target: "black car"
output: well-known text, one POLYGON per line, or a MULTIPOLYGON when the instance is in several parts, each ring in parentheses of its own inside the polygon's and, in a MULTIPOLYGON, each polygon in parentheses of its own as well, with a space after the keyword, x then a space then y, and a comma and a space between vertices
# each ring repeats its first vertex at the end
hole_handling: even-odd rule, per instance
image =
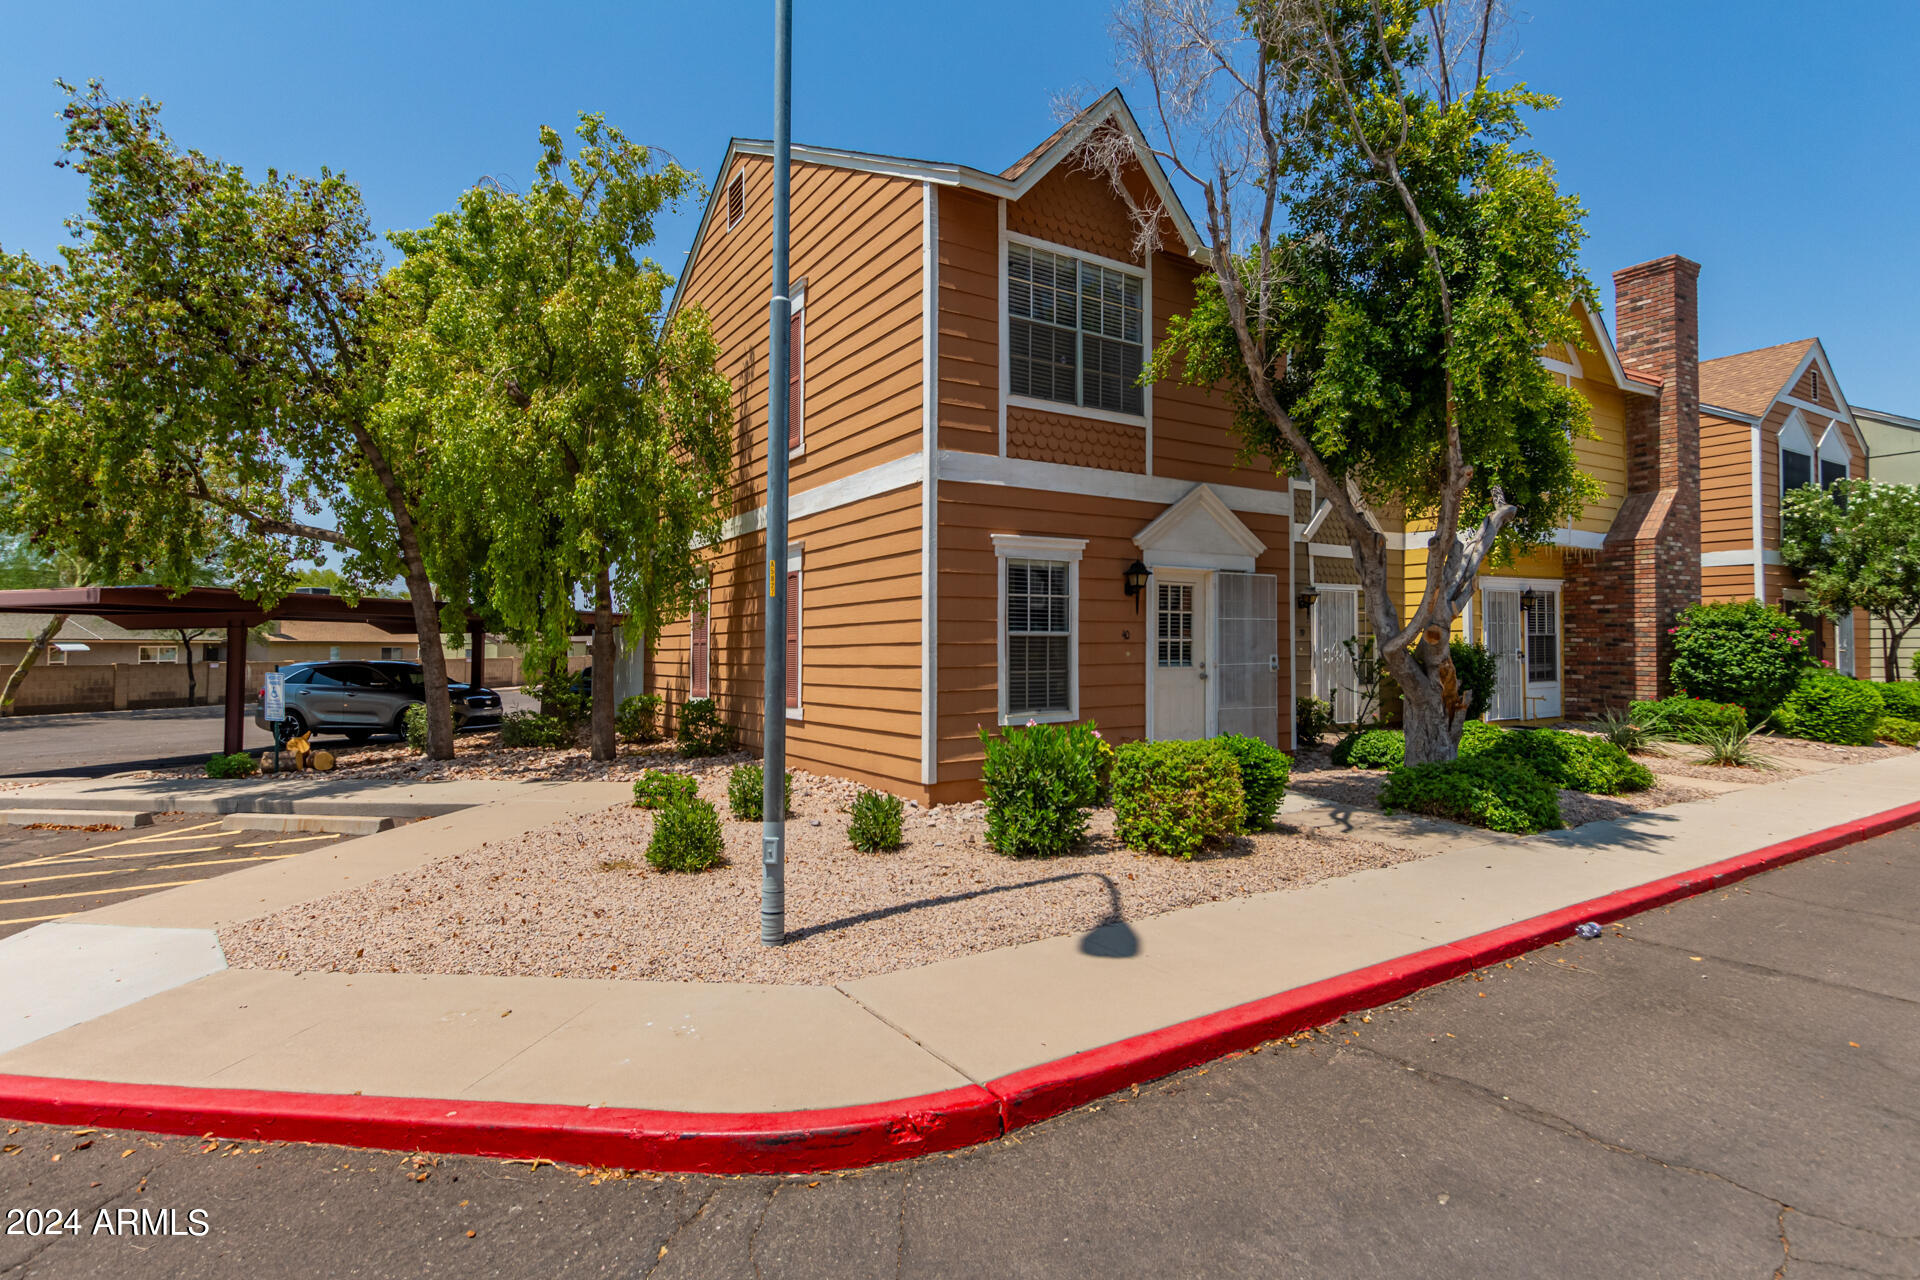
MULTIPOLYGON (((418 663, 389 660, 345 661, 295 663, 281 669, 288 737, 313 730, 342 733, 351 743, 364 743, 377 733, 388 733, 405 738, 405 710, 412 704, 425 702, 424 670, 418 663)), ((499 724, 502 701, 493 690, 450 681, 449 688, 457 728, 473 728, 499 724)), ((270 730, 265 714, 264 690, 255 723, 270 730)))

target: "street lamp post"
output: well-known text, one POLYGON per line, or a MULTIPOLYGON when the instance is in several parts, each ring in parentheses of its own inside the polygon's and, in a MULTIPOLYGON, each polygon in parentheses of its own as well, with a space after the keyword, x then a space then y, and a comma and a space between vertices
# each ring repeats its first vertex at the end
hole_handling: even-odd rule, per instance
POLYGON ((783 945, 785 938, 785 717, 787 676, 787 587, 790 316, 789 267, 791 52, 792 0, 775 0, 775 113, 773 159, 773 212, 768 395, 768 465, 765 543, 767 553, 765 678, 763 702, 763 829, 761 907, 761 942, 769 947, 783 945))

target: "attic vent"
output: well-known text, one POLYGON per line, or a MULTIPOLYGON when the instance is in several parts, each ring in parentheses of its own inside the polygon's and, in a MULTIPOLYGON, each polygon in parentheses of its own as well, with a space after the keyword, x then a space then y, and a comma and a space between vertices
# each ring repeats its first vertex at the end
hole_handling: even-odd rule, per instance
POLYGON ((1820 394, 1820 378, 1818 366, 1810 366, 1808 373, 1809 399, 1818 402, 1820 394))
POLYGON ((740 222, 744 215, 744 173, 738 173, 731 180, 727 189, 727 226, 730 231, 740 222))

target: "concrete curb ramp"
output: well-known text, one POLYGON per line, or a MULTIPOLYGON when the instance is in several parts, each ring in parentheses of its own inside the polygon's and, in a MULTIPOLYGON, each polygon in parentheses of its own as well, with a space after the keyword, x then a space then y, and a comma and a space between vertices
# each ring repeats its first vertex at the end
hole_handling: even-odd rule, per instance
POLYGON ((892 1101, 829 1109, 758 1113, 704 1113, 413 1097, 380 1097, 122 1083, 0 1074, 0 1114, 19 1120, 261 1140, 302 1141, 706 1173, 788 1173, 852 1167, 921 1156, 988 1141, 1112 1092, 1385 1002, 1568 936, 1579 922, 1619 919, 1920 821, 1920 802, 1907 804, 1460 939, 974 1084, 892 1101))

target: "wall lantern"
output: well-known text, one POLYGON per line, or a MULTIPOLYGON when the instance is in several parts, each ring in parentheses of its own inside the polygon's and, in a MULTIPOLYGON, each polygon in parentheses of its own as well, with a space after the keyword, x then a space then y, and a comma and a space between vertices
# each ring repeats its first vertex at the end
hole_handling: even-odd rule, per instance
POLYGON ((1136 598, 1136 612, 1140 611, 1138 598, 1145 590, 1150 579, 1150 572, 1143 562, 1137 559, 1124 570, 1123 578, 1126 597, 1136 598))
POLYGON ((1523 611, 1531 611, 1537 598, 1536 590, 1528 586, 1521 592, 1520 601, 1523 611))
POLYGON ((1299 609, 1304 611, 1311 609, 1319 597, 1320 593, 1317 587, 1310 584, 1307 588, 1296 596, 1296 602, 1299 609))

